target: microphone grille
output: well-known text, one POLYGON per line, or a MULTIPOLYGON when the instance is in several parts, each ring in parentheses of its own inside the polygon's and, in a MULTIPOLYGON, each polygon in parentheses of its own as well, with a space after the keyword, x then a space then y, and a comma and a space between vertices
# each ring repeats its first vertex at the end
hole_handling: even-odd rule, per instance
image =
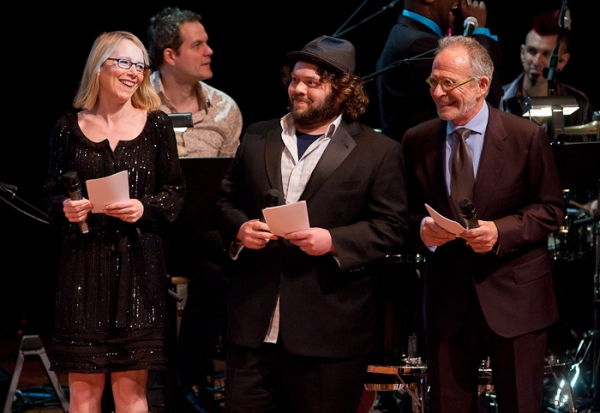
POLYGON ((73 171, 67 171, 63 176, 64 181, 65 185, 69 191, 75 191, 81 188, 81 185, 77 172, 73 171))
POLYGON ((459 202, 459 207, 462 215, 469 215, 473 213, 474 211, 474 206, 470 200, 468 199, 464 199, 459 202))
POLYGON ((275 206, 279 205, 280 192, 276 189, 270 189, 265 196, 265 205, 269 207, 275 206))
POLYGON ((463 26, 464 27, 466 28, 469 24, 473 24, 475 29, 476 29, 480 26, 478 26, 478 21, 476 18, 472 16, 468 16, 464 21, 463 26))

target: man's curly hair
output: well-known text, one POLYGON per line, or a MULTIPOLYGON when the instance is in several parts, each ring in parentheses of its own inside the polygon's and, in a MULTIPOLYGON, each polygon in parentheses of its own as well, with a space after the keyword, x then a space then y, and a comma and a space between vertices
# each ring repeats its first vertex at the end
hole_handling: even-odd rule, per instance
MULTIPOLYGON (((333 94, 342 101, 341 108, 342 114, 346 119, 354 121, 367 111, 369 102, 369 98, 364 86, 364 82, 360 77, 346 73, 335 73, 319 67, 317 70, 322 82, 327 82, 331 84, 333 94)), ((293 66, 288 64, 283 67, 282 72, 282 80, 286 88, 290 85, 293 66)))

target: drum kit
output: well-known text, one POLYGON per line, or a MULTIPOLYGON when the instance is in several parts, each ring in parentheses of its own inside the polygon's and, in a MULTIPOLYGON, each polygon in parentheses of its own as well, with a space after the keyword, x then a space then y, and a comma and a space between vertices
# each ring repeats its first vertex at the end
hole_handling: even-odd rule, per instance
MULTIPOLYGON (((402 365, 392 366, 372 365, 368 366, 368 382, 364 384, 364 390, 380 396, 391 393, 396 401, 395 405, 405 405, 406 398, 410 400, 410 412, 415 413, 429 413, 428 402, 427 366, 418 358, 407 358, 402 365)), ((552 357, 547 358, 547 363, 545 367, 543 412, 562 413, 577 413, 577 399, 576 388, 579 384, 583 366, 591 347, 591 340, 587 340, 585 346, 580 347, 581 353, 577 358, 566 361, 561 361, 552 357)), ((495 399, 493 376, 488 360, 482 360, 479 370, 478 397, 480 397, 479 410, 494 413, 498 413, 498 406, 495 399)), ((370 412, 383 412, 392 410, 377 407, 377 397, 372 397, 373 403, 370 412)), ((409 410, 400 408, 400 410, 393 410, 403 413, 409 410)))
POLYGON ((572 191, 566 188, 563 192, 563 197, 567 206, 567 212, 564 223, 559 229, 548 236, 548 249, 550 256, 553 260, 565 260, 570 261, 590 257, 594 255, 594 244, 595 230, 594 213, 591 207, 593 201, 590 202, 590 206, 584 205, 574 200, 572 191))
POLYGON ((590 135, 592 136, 595 135, 597 141, 600 141, 600 120, 595 120, 587 124, 571 126, 565 126, 564 131, 565 135, 569 136, 590 135))

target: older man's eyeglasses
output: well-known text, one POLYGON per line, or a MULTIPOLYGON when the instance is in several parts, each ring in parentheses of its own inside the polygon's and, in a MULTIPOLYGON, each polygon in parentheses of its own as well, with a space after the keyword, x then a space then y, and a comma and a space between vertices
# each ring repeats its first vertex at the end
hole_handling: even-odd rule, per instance
POLYGON ((133 65, 137 71, 138 72, 142 74, 147 70, 149 69, 149 67, 143 63, 133 63, 131 60, 123 58, 108 58, 105 60, 110 60, 115 61, 116 66, 120 67, 118 68, 129 70, 133 65))
POLYGON ((431 76, 426 79, 426 81, 430 86, 433 89, 437 88, 438 84, 444 92, 448 92, 471 81, 476 78, 471 77, 459 82, 455 82, 451 79, 447 78, 438 79, 432 76, 431 76))

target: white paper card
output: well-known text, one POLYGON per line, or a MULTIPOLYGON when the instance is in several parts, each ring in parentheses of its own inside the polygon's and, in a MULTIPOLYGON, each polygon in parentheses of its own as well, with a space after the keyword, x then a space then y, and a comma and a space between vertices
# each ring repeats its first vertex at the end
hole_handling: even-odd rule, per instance
POLYGON ((458 235, 465 231, 467 229, 457 222, 449 219, 443 216, 436 211, 427 204, 425 206, 429 213, 436 223, 447 231, 458 235))
POLYGON ((310 228, 308 215, 306 201, 301 201, 280 206, 271 207, 263 209, 263 213, 265 220, 271 231, 273 233, 279 236, 284 236, 289 233, 301 230, 306 230, 310 228))
POLYGON ((129 194, 128 171, 124 170, 115 174, 101 178, 86 180, 86 186, 89 199, 93 206, 92 213, 102 213, 104 206, 116 202, 124 201, 129 199, 129 194))

